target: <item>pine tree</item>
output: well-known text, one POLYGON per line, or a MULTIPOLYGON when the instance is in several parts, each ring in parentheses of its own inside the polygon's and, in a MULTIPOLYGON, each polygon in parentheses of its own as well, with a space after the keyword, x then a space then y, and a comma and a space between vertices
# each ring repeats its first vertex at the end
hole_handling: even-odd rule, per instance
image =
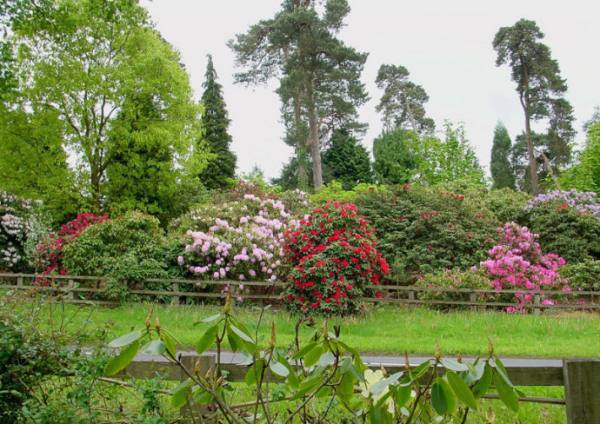
POLYGON ((495 129, 491 157, 490 168, 493 181, 493 188, 497 189, 504 188, 515 188, 515 176, 511 165, 510 158, 512 143, 510 137, 506 128, 503 124, 499 122, 495 129))
POLYGON ((217 74, 214 67, 212 57, 208 54, 208 62, 203 86, 204 90, 201 100, 204 110, 201 121, 204 132, 203 140, 207 143, 210 150, 217 157, 211 160, 200 176, 202 182, 208 189, 218 189, 227 187, 235 176, 236 156, 230 149, 231 137, 228 132, 228 127, 230 122, 222 94, 222 87, 217 81, 217 74))
POLYGON ((284 0, 280 9, 273 18, 263 20, 252 26, 247 33, 239 34, 229 44, 236 56, 236 62, 243 70, 235 75, 236 82, 248 85, 261 84, 273 78, 279 78, 280 85, 277 91, 281 98, 283 120, 286 126, 286 142, 296 148, 298 181, 306 180, 308 163, 312 165, 313 186, 316 191, 322 186, 323 178, 321 158, 322 142, 328 139, 334 131, 343 128, 356 133, 364 132, 366 125, 358 121, 358 108, 368 100, 368 95, 360 77, 368 55, 347 45, 337 36, 350 9, 347 0, 328 0, 324 2, 313 0, 284 0))
MULTIPOLYGON (((516 85, 525 120, 525 139, 531 191, 536 195, 539 191, 538 156, 541 156, 546 168, 552 167, 552 161, 546 153, 537 151, 530 122, 542 119, 549 119, 551 136, 546 143, 554 153, 556 165, 570 161, 571 152, 569 144, 572 142, 573 131, 571 125, 573 119, 571 105, 562 97, 568 89, 565 80, 561 77, 558 62, 552 58, 550 48, 540 41, 545 36, 535 22, 521 19, 512 26, 500 28, 494 37, 493 46, 497 53, 496 66, 508 64, 511 69, 511 76, 516 85)), ((546 169, 547 173, 552 173, 553 169, 546 169)))

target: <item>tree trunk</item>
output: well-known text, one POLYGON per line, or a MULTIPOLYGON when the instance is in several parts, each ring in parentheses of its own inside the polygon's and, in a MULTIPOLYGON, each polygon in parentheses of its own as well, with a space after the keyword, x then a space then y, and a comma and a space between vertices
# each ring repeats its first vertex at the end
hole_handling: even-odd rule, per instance
POLYGON ((313 177, 313 186, 316 191, 320 190, 323 184, 321 158, 320 144, 318 122, 318 118, 316 112, 316 107, 315 103, 313 81, 309 77, 307 84, 306 91, 309 126, 309 136, 308 141, 312 161, 313 177))
POLYGON ((533 196, 539 193, 539 186, 537 170, 537 165, 535 157, 533 142, 531 137, 530 116, 529 107, 528 88, 529 79, 527 66, 523 66, 523 90, 520 94, 520 101, 524 111, 525 119, 526 136, 528 155, 531 189, 533 196))
POLYGON ((533 142, 531 136, 530 119, 528 109, 527 107, 525 110, 525 118, 526 134, 529 165, 530 178, 532 194, 535 195, 539 193, 539 186, 537 170, 537 165, 535 157, 533 142))
POLYGON ((309 185, 306 158, 307 154, 305 146, 306 143, 300 135, 301 121, 301 111, 300 94, 299 90, 296 90, 293 100, 294 104, 294 114, 296 138, 296 143, 297 169, 298 187, 302 190, 307 190, 309 185))
POLYGON ((98 168, 92 163, 90 166, 90 180, 92 200, 92 205, 96 213, 101 211, 100 187, 101 179, 101 173, 98 168))

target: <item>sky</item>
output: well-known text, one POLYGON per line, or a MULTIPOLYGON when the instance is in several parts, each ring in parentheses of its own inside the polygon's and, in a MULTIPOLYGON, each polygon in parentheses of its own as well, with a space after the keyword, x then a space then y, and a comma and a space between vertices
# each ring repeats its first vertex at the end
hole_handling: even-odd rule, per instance
MULTIPOLYGON (((373 139, 382 131, 381 116, 374 110, 381 95, 374 82, 379 66, 384 63, 405 66, 409 71, 411 80, 423 86, 431 98, 425 108, 440 129, 445 119, 464 124, 469 139, 483 167, 488 168, 494 128, 499 120, 504 123, 513 139, 524 129, 523 115, 508 67, 495 67, 495 53, 490 43, 499 27, 512 25, 521 18, 535 20, 546 36, 543 41, 551 48, 553 58, 557 60, 569 88, 566 96, 573 106, 576 118, 577 141, 580 145, 585 140, 581 128, 600 104, 600 56, 596 53, 600 38, 600 0, 507 0, 500 2, 477 0, 425 0, 415 1, 385 0, 349 0, 351 11, 339 36, 350 46, 369 54, 362 77, 371 98, 360 110, 360 118, 370 126, 361 142, 371 152, 373 139)), ((231 120, 232 148, 238 156, 238 174, 248 173, 256 164, 270 178, 277 176, 293 150, 283 143, 279 99, 275 91, 277 80, 265 86, 250 88, 233 84, 233 76, 236 71, 233 52, 225 45, 235 34, 246 32, 253 23, 274 16, 282 0, 142 0, 159 31, 181 54, 196 96, 200 98, 208 54, 212 54, 231 120)))

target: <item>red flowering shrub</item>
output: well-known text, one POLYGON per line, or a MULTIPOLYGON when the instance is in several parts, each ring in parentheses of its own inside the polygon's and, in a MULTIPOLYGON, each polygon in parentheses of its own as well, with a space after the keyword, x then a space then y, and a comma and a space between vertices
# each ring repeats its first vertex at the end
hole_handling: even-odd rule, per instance
MULTIPOLYGON (((64 275, 68 272, 62 263, 64 246, 79 236, 90 225, 106 221, 108 218, 106 214, 100 216, 92 213, 79 213, 76 218, 61 226, 57 234, 53 233, 49 234, 46 240, 41 241, 36 247, 35 257, 34 259, 37 270, 43 270, 43 275, 50 275, 55 274, 64 275)), ((39 279, 38 283, 43 284, 47 282, 45 279, 39 279)))
MULTIPOLYGON (((388 264, 377 250, 374 232, 364 217, 359 214, 355 205, 348 203, 329 202, 321 208, 316 209, 302 220, 298 229, 286 232, 284 248, 287 260, 292 268, 288 278, 289 286, 285 294, 285 300, 290 310, 306 313, 317 313, 326 315, 355 313, 358 309, 360 299, 367 285, 377 285, 389 270, 388 264)), ((376 292, 375 297, 382 297, 381 292, 376 292)))

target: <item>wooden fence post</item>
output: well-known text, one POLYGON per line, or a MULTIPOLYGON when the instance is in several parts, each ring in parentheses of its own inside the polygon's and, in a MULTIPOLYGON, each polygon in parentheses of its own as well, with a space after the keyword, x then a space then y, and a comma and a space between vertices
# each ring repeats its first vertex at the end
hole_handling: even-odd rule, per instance
MULTIPOLYGON (((182 353, 178 355, 181 363, 188 371, 193 373, 195 371, 201 375, 205 375, 210 368, 215 366, 216 362, 216 354, 203 354, 199 356, 195 353, 189 354, 182 353)), ((202 405, 197 403, 189 402, 181 408, 182 416, 191 418, 191 422, 204 422, 202 419, 198 420, 196 419, 209 410, 209 405, 202 405)), ((185 371, 181 370, 180 380, 187 380, 188 376, 185 371)))
MULTIPOLYGON (((179 305, 180 303, 180 299, 179 295, 174 295, 173 297, 172 295, 171 304, 174 305, 179 305)), ((175 292, 179 292, 179 285, 177 282, 173 282, 175 283, 172 283, 172 291, 175 292)))
POLYGON ((563 360, 563 366, 567 421, 568 424, 596 424, 600 423, 600 360, 583 359, 579 360, 563 360))
POLYGON ((74 280, 68 280, 67 287, 67 291, 65 297, 67 301, 71 301, 74 300, 74 294, 73 289, 75 288, 75 284, 74 280))
POLYGON ((23 287, 24 283, 24 280, 22 275, 19 275, 17 278, 17 287, 19 288, 23 287))
POLYGON ((533 311, 534 315, 540 315, 541 313, 541 308, 539 308, 539 306, 541 303, 541 299, 540 295, 535 295, 534 298, 534 309, 533 311))

